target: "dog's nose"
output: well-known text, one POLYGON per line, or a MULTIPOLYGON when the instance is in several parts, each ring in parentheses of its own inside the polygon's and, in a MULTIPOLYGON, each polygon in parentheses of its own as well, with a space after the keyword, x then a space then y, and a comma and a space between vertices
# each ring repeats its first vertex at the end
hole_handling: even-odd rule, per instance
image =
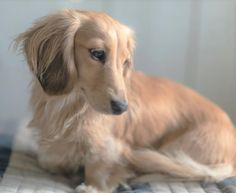
POLYGON ((128 109, 128 103, 125 101, 115 100, 111 100, 111 105, 112 113, 116 115, 118 115, 124 112, 128 109))

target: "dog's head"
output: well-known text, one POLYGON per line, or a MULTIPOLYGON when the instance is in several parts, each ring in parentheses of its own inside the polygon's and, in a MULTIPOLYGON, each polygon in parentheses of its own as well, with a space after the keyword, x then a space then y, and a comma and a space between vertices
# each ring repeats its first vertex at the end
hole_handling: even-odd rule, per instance
POLYGON ((67 94, 77 87, 82 92, 89 104, 96 110, 104 113, 115 114, 120 114, 127 110, 128 105, 126 84, 131 70, 132 62, 132 55, 134 44, 133 35, 131 30, 113 19, 104 13, 91 12, 72 10, 65 10, 46 17, 38 21, 31 29, 20 35, 17 41, 22 43, 28 64, 40 83, 45 93, 49 95, 60 95, 67 94))

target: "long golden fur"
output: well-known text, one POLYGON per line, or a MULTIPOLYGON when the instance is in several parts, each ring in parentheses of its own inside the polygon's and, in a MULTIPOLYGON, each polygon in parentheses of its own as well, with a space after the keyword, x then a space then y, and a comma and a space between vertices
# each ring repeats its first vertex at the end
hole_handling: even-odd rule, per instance
POLYGON ((190 89, 171 81, 159 78, 145 76, 144 74, 134 71, 132 67, 132 58, 134 46, 133 34, 132 30, 103 13, 72 10, 64 10, 41 19, 30 29, 18 37, 17 42, 21 44, 31 71, 34 75, 33 80, 31 103, 33 110, 33 118, 30 125, 37 129, 39 137, 39 147, 38 158, 42 167, 54 172, 76 172, 81 165, 85 165, 85 184, 78 187, 77 192, 88 192, 97 191, 110 193, 119 184, 127 181, 127 179, 145 174, 149 174, 141 180, 165 179, 200 180, 219 180, 234 174, 235 160, 235 130, 228 116, 217 106, 190 89), (95 54, 107 53, 104 61, 99 61, 97 57, 91 56, 91 49, 103 50, 95 54), (114 111, 110 101, 122 101, 122 105, 129 103, 120 111, 114 111))

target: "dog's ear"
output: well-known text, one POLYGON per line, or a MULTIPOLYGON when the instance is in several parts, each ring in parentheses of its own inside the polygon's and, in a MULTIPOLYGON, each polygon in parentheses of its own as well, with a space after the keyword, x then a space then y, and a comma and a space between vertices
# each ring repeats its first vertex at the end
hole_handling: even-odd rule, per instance
POLYGON ((131 28, 127 27, 125 28, 127 28, 128 38, 128 45, 127 45, 129 50, 131 53, 132 56, 135 48, 135 34, 133 30, 131 28))
POLYGON ((77 71, 76 66, 74 62, 74 36, 76 32, 80 25, 79 13, 77 11, 69 10, 64 10, 52 15, 43 18, 37 22, 35 24, 32 28, 27 31, 19 36, 16 40, 18 44, 22 44, 24 53, 25 53, 27 61, 32 71, 38 79, 43 89, 47 94, 52 95, 56 95, 68 93, 73 88, 74 84, 73 84, 77 76, 77 71))
POLYGON ((134 31, 130 28, 126 26, 124 26, 125 30, 127 34, 128 39, 127 42, 127 47, 129 51, 130 55, 129 61, 128 61, 127 65, 124 66, 126 67, 124 73, 125 77, 130 77, 131 73, 133 70, 133 58, 135 46, 135 38, 134 31))

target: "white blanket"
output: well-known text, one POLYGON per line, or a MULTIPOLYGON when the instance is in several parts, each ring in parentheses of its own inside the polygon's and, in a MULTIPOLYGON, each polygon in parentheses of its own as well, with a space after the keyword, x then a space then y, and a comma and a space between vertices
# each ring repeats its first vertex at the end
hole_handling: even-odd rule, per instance
MULTIPOLYGON (((37 162, 35 154, 36 149, 33 143, 32 138, 27 131, 24 126, 21 127, 24 129, 20 129, 15 136, 11 136, 12 138, 12 146, 7 147, 7 145, 0 143, 0 167, 2 174, 2 179, 0 183, 0 193, 71 193, 75 192, 73 188, 68 184, 70 184, 70 180, 62 176, 53 175, 44 170, 40 168, 37 162)), ((236 193, 236 178, 231 178, 216 184, 192 183, 191 182, 185 183, 166 183, 160 182, 150 183, 131 185, 130 189, 125 189, 121 187, 116 192, 123 193, 218 193, 222 192, 227 193, 236 193)), ((10 135, 4 135, 4 133, 0 133, 0 142, 2 138, 7 141, 6 139, 10 135)))

